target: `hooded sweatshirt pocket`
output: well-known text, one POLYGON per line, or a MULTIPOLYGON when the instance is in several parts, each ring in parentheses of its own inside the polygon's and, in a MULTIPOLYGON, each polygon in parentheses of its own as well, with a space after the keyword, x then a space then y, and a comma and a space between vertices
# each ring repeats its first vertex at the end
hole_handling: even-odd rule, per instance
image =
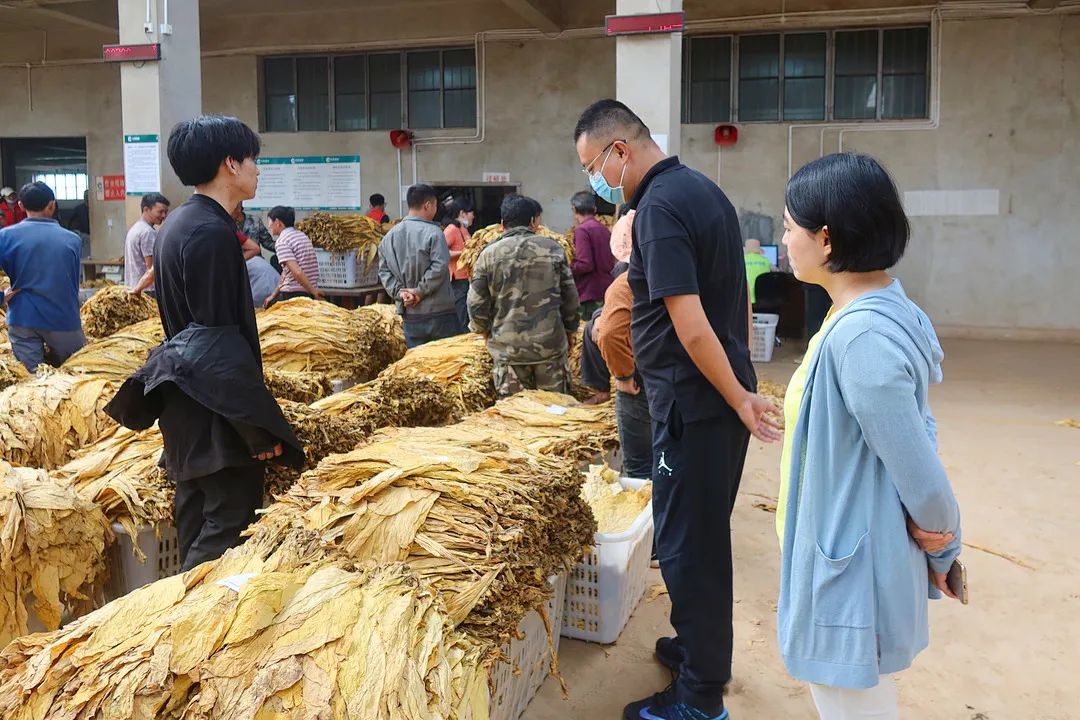
POLYGON ((825 553, 816 542, 812 585, 813 617, 815 625, 830 627, 868 628, 872 625, 874 610, 874 586, 869 532, 862 535, 851 553, 838 559, 834 559, 825 553))

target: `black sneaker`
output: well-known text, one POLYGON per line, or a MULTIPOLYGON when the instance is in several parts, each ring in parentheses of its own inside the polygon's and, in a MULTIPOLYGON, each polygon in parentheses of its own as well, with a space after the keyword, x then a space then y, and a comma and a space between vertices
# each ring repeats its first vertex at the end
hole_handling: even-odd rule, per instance
POLYGON ((655 656, 659 662, 673 673, 679 673, 683 660, 683 652, 678 637, 661 637, 656 641, 655 648, 655 656))
POLYGON ((624 708, 623 720, 729 720, 729 714, 721 702, 718 708, 701 708, 678 700, 673 685, 647 699, 632 703, 624 708))

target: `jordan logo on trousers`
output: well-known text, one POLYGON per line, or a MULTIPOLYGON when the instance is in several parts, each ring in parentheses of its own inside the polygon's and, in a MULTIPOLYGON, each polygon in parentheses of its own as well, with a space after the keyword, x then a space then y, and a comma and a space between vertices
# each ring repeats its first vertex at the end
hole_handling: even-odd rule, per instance
POLYGON ((674 470, 666 462, 665 453, 666 452, 662 451, 659 459, 657 469, 662 472, 668 476, 670 476, 674 470))

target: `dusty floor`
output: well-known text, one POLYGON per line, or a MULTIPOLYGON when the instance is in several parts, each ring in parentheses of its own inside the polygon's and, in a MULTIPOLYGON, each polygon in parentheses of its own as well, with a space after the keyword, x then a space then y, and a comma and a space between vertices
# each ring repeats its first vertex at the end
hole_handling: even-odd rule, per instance
MULTIPOLYGON (((972 547, 964 548, 972 605, 938 601, 931 609, 931 645, 898 680, 904 717, 926 720, 1080 720, 1080 522, 1080 430, 1055 426, 1057 419, 1080 418, 1080 345, 946 341, 945 383, 933 390, 932 403, 940 428, 941 450, 961 505, 965 541, 1014 557, 1011 561, 972 547)), ((739 502, 734 514, 735 580, 735 679, 727 702, 734 720, 811 719, 818 717, 803 686, 786 675, 778 654, 775 637, 775 600, 778 572, 778 553, 772 514, 754 506, 776 495, 779 446, 752 444, 739 502)), ((562 639, 559 665, 569 687, 569 701, 562 700, 558 684, 550 677, 523 717, 527 720, 617 720, 625 703, 664 688, 670 677, 651 657, 655 637, 670 633, 666 595, 652 602, 642 601, 617 644, 606 647, 562 639)), ((794 368, 795 348, 785 349, 758 370, 763 378, 786 382, 794 368)), ((652 570, 649 584, 660 583, 659 572, 652 570)))

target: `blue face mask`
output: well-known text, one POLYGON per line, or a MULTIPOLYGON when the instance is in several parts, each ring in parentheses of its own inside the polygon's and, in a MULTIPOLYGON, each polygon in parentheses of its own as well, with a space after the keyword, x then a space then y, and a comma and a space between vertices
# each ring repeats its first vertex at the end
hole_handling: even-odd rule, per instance
POLYGON ((623 188, 623 179, 625 175, 626 167, 624 164, 618 187, 611 187, 603 174, 603 170, 615 147, 610 148, 600 169, 595 173, 589 176, 590 185, 595 193, 604 200, 617 206, 623 204, 625 200, 623 188))

